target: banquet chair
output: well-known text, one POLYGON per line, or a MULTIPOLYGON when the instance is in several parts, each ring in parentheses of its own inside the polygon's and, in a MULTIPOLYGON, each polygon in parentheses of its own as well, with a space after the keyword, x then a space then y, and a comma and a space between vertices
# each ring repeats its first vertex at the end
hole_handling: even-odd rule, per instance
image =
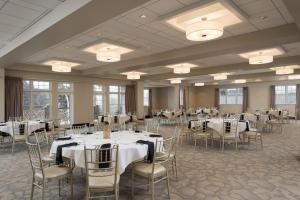
MULTIPOLYGON (((148 186, 149 190, 151 186, 151 194, 152 198, 150 199, 154 200, 155 198, 155 187, 154 189, 155 184, 165 180, 167 184, 167 189, 169 198, 170 198, 170 194, 169 173, 168 169, 170 164, 170 157, 172 150, 173 152, 174 144, 174 137, 170 137, 172 138, 165 139, 161 141, 157 140, 156 141, 154 146, 154 150, 158 151, 156 152, 161 152, 161 154, 154 153, 153 157, 153 161, 152 163, 146 162, 139 162, 134 164, 132 170, 132 199, 134 199, 134 190, 136 185, 135 182, 135 178, 136 174, 138 176, 146 179, 148 183, 143 185, 148 186)), ((141 184, 139 184, 139 186, 144 186, 141 184)))
POLYGON ((28 120, 27 122, 11 121, 11 130, 12 136, 11 134, 12 144, 12 153, 14 153, 15 149, 15 144, 18 143, 25 143, 28 137, 28 120))
POLYGON ((87 191, 86 198, 91 199, 113 197, 113 195, 115 200, 119 199, 119 189, 120 175, 118 172, 118 155, 119 149, 117 144, 112 147, 108 148, 102 148, 100 145, 95 148, 91 149, 84 147, 85 158, 86 180, 86 187, 87 191), (110 192, 112 194, 106 194, 110 192))
POLYGON ((30 200, 34 199, 33 198, 34 191, 35 187, 42 190, 42 199, 46 198, 45 197, 45 193, 46 185, 49 181, 56 180, 58 180, 59 190, 59 197, 61 193, 61 191, 60 187, 62 179, 68 178, 70 179, 71 195, 71 199, 73 199, 73 175, 71 166, 63 166, 53 165, 46 167, 44 166, 41 155, 41 151, 40 148, 39 143, 33 144, 35 143, 29 143, 27 140, 26 145, 27 143, 29 157, 32 169, 33 175, 30 200))
POLYGON ((73 124, 71 130, 72 128, 72 133, 75 135, 79 135, 84 133, 88 131, 88 128, 86 124, 79 124, 77 125, 73 124))
POLYGON ((147 121, 146 126, 146 128, 145 128, 147 132, 158 133, 159 133, 159 123, 157 121, 151 120, 153 121, 147 121))
POLYGON ((41 153, 41 158, 43 162, 49 165, 55 162, 55 160, 54 158, 49 156, 49 141, 47 131, 46 133, 45 129, 41 129, 34 132, 34 136, 35 136, 36 143, 38 143, 40 148, 42 149, 44 147, 46 151, 46 153, 41 153))
POLYGON ((225 142, 233 142, 235 145, 235 149, 238 150, 238 141, 239 137, 238 132, 238 119, 231 119, 229 120, 225 118, 223 118, 223 129, 221 137, 220 135, 221 145, 221 149, 223 153, 224 149, 225 142))
POLYGON ((47 122, 50 130, 48 131, 47 132, 47 136, 50 141, 52 141, 59 137, 60 133, 61 133, 59 129, 58 131, 58 127, 56 128, 55 129, 55 125, 54 121, 49 121, 47 122))
MULTIPOLYGON (((198 139, 201 142, 204 138, 205 143, 205 147, 207 152, 208 144, 208 139, 209 139, 213 140, 211 132, 209 132, 209 129, 207 127, 207 122, 205 118, 204 119, 200 119, 198 120, 199 126, 197 126, 193 132, 194 136, 193 135, 194 141, 194 148, 196 149, 198 139)), ((199 146, 200 148, 200 145, 199 146)))
POLYGON ((262 134, 258 131, 257 124, 254 122, 250 120, 249 121, 249 131, 246 131, 244 134, 244 135, 246 138, 248 142, 248 146, 249 146, 251 141, 254 141, 256 145, 256 150, 257 148, 257 144, 258 140, 260 141, 261 149, 263 149, 263 143, 262 134))

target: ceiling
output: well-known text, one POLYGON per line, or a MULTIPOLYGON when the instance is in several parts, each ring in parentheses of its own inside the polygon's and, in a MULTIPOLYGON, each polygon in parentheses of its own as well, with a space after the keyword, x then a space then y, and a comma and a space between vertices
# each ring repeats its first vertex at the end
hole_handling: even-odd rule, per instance
MULTIPOLYGON (((185 39, 185 33, 174 28, 166 23, 165 17, 186 8, 193 7, 209 0, 135 0, 136 4, 121 11, 110 18, 94 24, 79 32, 55 42, 26 56, 19 56, 17 60, 8 64, 6 68, 21 66, 19 62, 35 66, 38 72, 49 68, 40 64, 53 58, 58 58, 77 61, 82 64, 74 68, 76 72, 86 76, 105 78, 125 79, 120 73, 132 70, 138 70, 147 74, 142 80, 160 82, 165 83, 167 78, 178 77, 184 77, 187 84, 201 80, 205 82, 214 82, 208 74, 227 70, 242 77, 251 74, 269 76, 274 77, 269 70, 270 65, 250 66, 247 60, 238 56, 238 53, 273 47, 280 47, 287 53, 274 58, 282 60, 273 64, 292 63, 300 64, 300 39, 300 32, 296 25, 300 19, 296 19, 282 0, 222 0, 230 3, 236 9, 245 16, 245 20, 241 23, 225 28, 224 35, 216 40, 205 42, 193 42, 185 39), (103 63, 97 61, 95 55, 81 50, 87 45, 102 39, 109 40, 132 47, 135 51, 122 55, 122 61, 116 63, 103 63), (166 68, 166 64, 175 64, 180 61, 189 62, 199 66, 192 69, 192 73, 184 76, 172 74, 172 69, 166 68)), ((61 1, 33 0, 12 0, 6 1, 0 0, 0 47, 20 35, 28 27, 61 4, 61 1), (11 17, 7 21, 2 16, 11 17)), ((90 4, 97 3, 93 0, 90 4)), ((109 4, 107 0, 104 4, 109 4)))

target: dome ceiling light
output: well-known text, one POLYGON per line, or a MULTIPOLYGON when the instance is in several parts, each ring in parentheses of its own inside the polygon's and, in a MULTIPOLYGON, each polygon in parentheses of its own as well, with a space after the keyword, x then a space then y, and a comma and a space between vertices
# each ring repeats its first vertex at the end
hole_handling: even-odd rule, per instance
POLYGON ((196 85, 194 86, 202 86, 206 85, 202 82, 198 82, 194 84, 196 85))
POLYGON ((300 79, 300 74, 296 74, 294 75, 289 75, 288 78, 290 80, 296 80, 300 79))
POLYGON ((170 79, 167 79, 171 81, 169 82, 172 84, 180 84, 182 82, 182 78, 174 78, 170 79))
POLYGON ((126 75, 128 80, 136 80, 140 79, 140 76, 146 74, 146 73, 135 71, 131 71, 129 72, 121 73, 122 75, 126 75))
POLYGON ((214 80, 226 80, 228 75, 231 75, 228 73, 219 73, 217 74, 211 74, 212 77, 213 75, 214 80))
POLYGON ((180 64, 169 65, 165 67, 170 68, 174 69, 173 70, 173 73, 178 74, 185 74, 190 73, 190 69, 197 66, 198 65, 196 65, 189 63, 178 63, 180 64))
POLYGON ((60 60, 51 60, 47 61, 42 64, 47 65, 48 65, 52 67, 52 71, 57 72, 66 73, 71 72, 73 66, 74 67, 80 65, 79 63, 72 62, 60 60))
POLYGON ((242 84, 242 83, 246 83, 247 82, 246 79, 236 79, 238 80, 234 80, 233 83, 242 84))
POLYGON ((124 54, 125 54, 129 53, 133 51, 131 48, 129 48, 116 44, 117 43, 106 39, 102 39, 99 43, 99 41, 93 44, 88 45, 88 46, 83 48, 82 50, 86 52, 96 54, 96 59, 101 62, 117 62, 121 60, 121 56, 124 54))
POLYGON ((207 21, 205 18, 201 20, 201 21, 193 23, 186 27, 186 37, 188 40, 195 41, 206 41, 215 39, 221 37, 223 34, 223 25, 216 21, 207 21))
POLYGON ((273 62, 273 58, 274 56, 278 56, 284 54, 284 50, 278 47, 274 48, 266 49, 261 50, 248 52, 240 54, 238 55, 241 57, 249 60, 249 64, 254 65, 261 64, 265 64, 273 62))
POLYGON ((300 68, 300 66, 298 65, 291 65, 289 66, 276 67, 270 68, 270 69, 276 72, 277 75, 283 75, 292 74, 294 73, 294 69, 300 68))
POLYGON ((191 9, 184 8, 180 10, 174 12, 165 17, 166 22, 177 29, 186 33, 186 39, 193 41, 206 41, 218 38, 222 36, 224 31, 224 28, 246 21, 247 17, 244 12, 235 6, 228 2, 221 0, 215 0, 207 3, 200 1, 191 5, 189 8, 191 9))

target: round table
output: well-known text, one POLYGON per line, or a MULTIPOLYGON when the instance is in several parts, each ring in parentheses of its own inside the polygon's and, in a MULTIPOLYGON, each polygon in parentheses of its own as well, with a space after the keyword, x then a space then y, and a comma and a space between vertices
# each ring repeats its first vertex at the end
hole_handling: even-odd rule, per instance
POLYGON ((111 139, 103 139, 103 135, 102 132, 98 132, 88 135, 71 135, 72 139, 71 140, 55 141, 52 144, 50 151, 50 156, 55 155, 57 150, 58 145, 67 144, 72 142, 76 142, 80 145, 69 147, 64 147, 62 150, 62 156, 70 159, 74 160, 76 166, 83 168, 85 168, 84 147, 89 148, 93 148, 96 146, 101 145, 106 143, 117 144, 119 145, 118 164, 118 171, 121 175, 125 171, 126 167, 133 162, 144 158, 147 154, 148 149, 148 145, 138 144, 135 141, 142 140, 150 141, 155 143, 157 140, 161 141, 164 139, 161 137, 148 137, 151 133, 143 131, 142 133, 136 133, 132 131, 121 131, 111 133, 111 139))

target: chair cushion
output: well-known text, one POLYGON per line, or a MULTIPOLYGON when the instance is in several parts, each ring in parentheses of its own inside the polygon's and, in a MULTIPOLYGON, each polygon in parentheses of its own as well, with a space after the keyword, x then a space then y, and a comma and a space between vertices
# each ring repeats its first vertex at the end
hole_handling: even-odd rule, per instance
MULTIPOLYGON (((133 168, 133 172, 138 175, 144 177, 148 177, 152 176, 152 168, 153 164, 151 163, 137 163, 133 168)), ((155 164, 154 173, 153 175, 155 179, 156 178, 159 177, 167 175, 166 174, 166 168, 163 166, 159 164, 155 164)))
POLYGON ((246 135, 252 137, 250 136, 254 137, 257 136, 261 136, 261 133, 257 132, 250 131, 246 132, 246 135))
MULTIPOLYGON (((114 187, 115 176, 114 175, 110 175, 102 177, 94 177, 100 173, 102 173, 103 175, 103 172, 96 172, 91 174, 92 175, 96 175, 94 176, 89 176, 89 188, 92 189, 97 189, 98 192, 99 190, 105 192, 109 191, 113 191, 114 187)), ((116 184, 118 185, 120 180, 120 176, 119 174, 115 175, 117 176, 116 184)))
POLYGON ((249 128, 249 131, 255 132, 259 131, 255 128, 249 128))
POLYGON ((15 141, 25 141, 27 136, 25 135, 14 134, 16 135, 14 137, 15 141))
POLYGON ((49 156, 43 156, 42 158, 42 162, 43 161, 47 163, 54 162, 55 161, 54 158, 53 158, 49 156))
MULTIPOLYGON (((44 169, 44 174, 46 179, 58 178, 59 177, 72 173, 72 172, 71 168, 65 167, 60 167, 57 165, 52 165, 52 166, 45 168, 44 169)), ((36 178, 42 179, 43 177, 42 172, 38 172, 35 174, 36 178)))

